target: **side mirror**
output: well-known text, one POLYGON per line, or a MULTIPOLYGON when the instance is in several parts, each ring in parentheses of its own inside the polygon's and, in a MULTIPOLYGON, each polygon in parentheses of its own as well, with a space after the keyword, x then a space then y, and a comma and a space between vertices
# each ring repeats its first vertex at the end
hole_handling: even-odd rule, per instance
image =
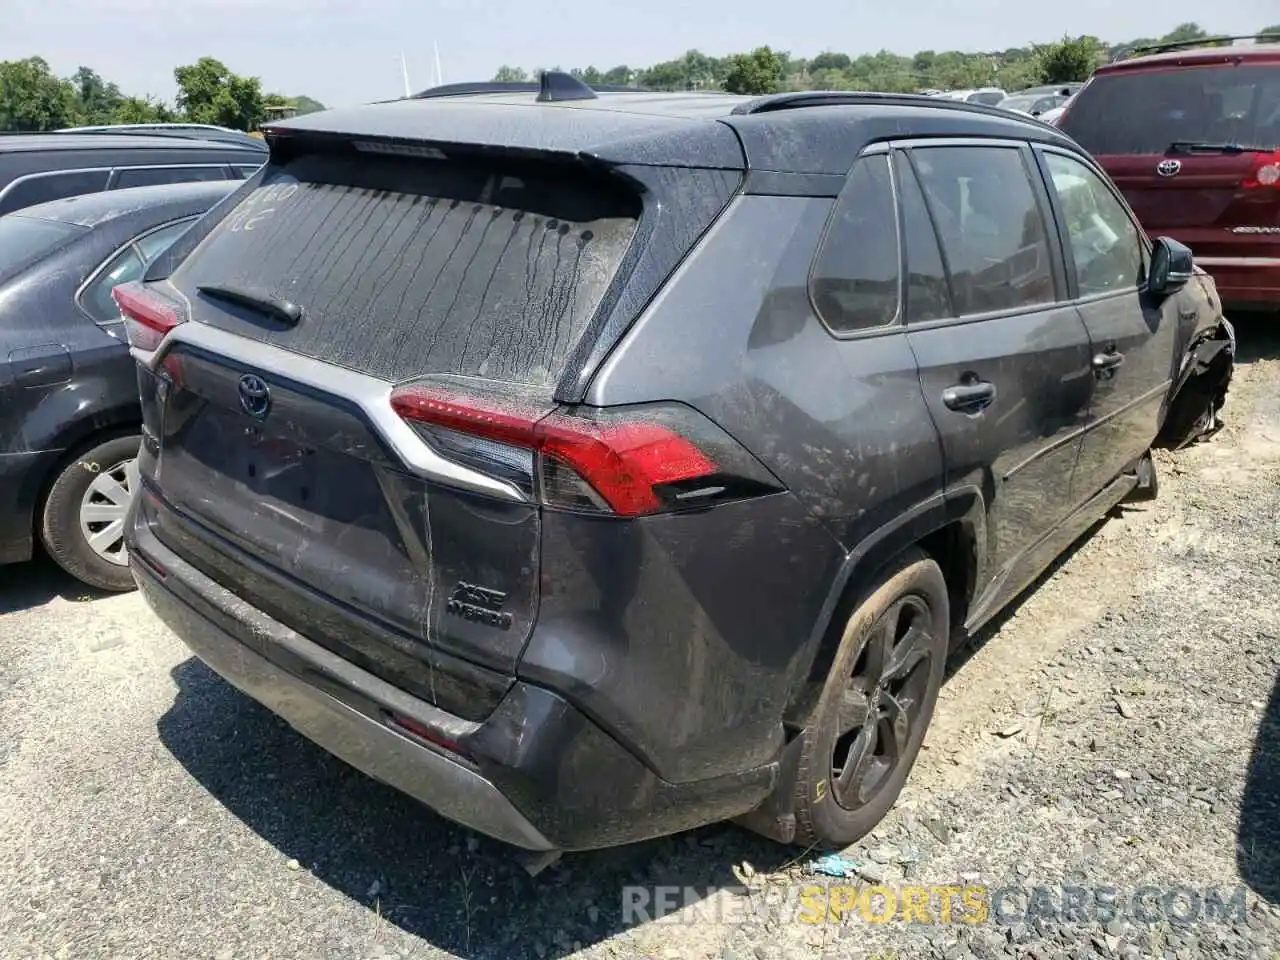
POLYGON ((1194 263, 1192 251, 1186 246, 1171 238, 1162 236, 1155 240, 1151 261, 1147 285, 1150 292, 1157 296, 1166 296, 1180 289, 1191 280, 1194 274, 1194 263))

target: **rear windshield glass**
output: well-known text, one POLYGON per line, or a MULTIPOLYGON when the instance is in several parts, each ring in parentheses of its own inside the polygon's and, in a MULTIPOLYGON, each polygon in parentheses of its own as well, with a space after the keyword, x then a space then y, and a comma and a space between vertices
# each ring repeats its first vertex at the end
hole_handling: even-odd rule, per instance
POLYGON ((1191 67, 1163 70, 1137 70, 1097 76, 1075 99, 1061 122, 1061 128, 1094 155, 1164 154, 1175 141, 1230 143, 1273 148, 1280 145, 1280 64, 1232 66, 1191 67))
POLYGON ((636 227, 638 200, 583 175, 554 174, 544 167, 496 169, 469 162, 337 153, 305 155, 268 168, 262 182, 208 236, 170 279, 194 302, 194 319, 392 381, 428 374, 452 374, 546 386, 557 378, 619 266, 636 227), (240 288, 289 300, 303 308, 303 319, 292 329, 195 293, 203 283, 240 288))
POLYGON ((16 215, 0 216, 0 278, 7 278, 40 259, 87 229, 77 225, 16 215))

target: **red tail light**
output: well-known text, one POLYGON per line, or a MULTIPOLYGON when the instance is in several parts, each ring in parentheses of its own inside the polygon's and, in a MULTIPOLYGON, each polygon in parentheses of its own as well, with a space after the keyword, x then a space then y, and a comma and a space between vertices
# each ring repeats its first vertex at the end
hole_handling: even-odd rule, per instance
POLYGON ((634 418, 595 420, 523 405, 462 396, 433 387, 411 386, 395 390, 390 403, 402 419, 530 451, 541 456, 541 500, 551 506, 589 507, 591 501, 619 516, 640 516, 661 511, 665 505, 658 488, 717 475, 720 470, 715 461, 686 436, 642 413, 634 418), (574 488, 573 479, 584 481, 597 496, 583 498, 574 488), (556 467, 567 467, 576 477, 562 477, 556 467))
POLYGON ((136 282, 131 282, 114 287, 112 295, 125 321, 130 345, 144 351, 153 351, 158 347, 168 332, 185 320, 179 305, 136 282))
POLYGON ((1280 188, 1280 150, 1269 153, 1263 153, 1256 155, 1253 168, 1248 176, 1242 181, 1242 187, 1248 189, 1267 188, 1280 188))

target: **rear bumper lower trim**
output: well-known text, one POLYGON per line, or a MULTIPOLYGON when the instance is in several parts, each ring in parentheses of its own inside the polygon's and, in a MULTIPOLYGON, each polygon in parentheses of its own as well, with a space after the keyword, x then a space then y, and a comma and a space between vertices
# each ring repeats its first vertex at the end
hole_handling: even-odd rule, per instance
MULTIPOLYGON (((132 564, 135 580, 152 610, 212 669, 238 689, 282 717, 301 734, 365 774, 410 795, 443 816, 499 840, 524 849, 542 851, 556 849, 488 779, 466 765, 394 731, 389 726, 324 692, 317 685, 318 677, 299 678, 222 629, 211 615, 216 608, 243 609, 244 603, 194 569, 145 532, 146 544, 130 543, 130 549, 144 555, 149 562, 132 564), (214 608, 205 613, 198 605, 214 608)), ((277 623, 272 631, 287 631, 290 645, 306 652, 321 663, 332 654, 277 623)), ((379 692, 370 688, 371 699, 379 692)), ((269 644, 278 638, 264 637, 269 644)))

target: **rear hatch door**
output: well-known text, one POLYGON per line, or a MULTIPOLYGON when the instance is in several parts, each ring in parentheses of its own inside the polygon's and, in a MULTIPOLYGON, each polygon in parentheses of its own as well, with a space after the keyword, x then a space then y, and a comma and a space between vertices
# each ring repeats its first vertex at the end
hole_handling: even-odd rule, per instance
POLYGON ((1266 256, 1268 248, 1280 249, 1280 186, 1258 181, 1257 171, 1276 162, 1280 141, 1280 63, 1243 63, 1239 57, 1218 62, 1124 69, 1097 75, 1075 98, 1058 125, 1097 158, 1116 183, 1150 236, 1168 235, 1190 246, 1198 258, 1266 256))
POLYGON ((552 409, 553 387, 615 277, 637 232, 641 201, 611 180, 530 160, 453 160, 357 151, 350 142, 335 141, 272 158, 260 181, 168 277, 148 289, 183 305, 189 322, 179 325, 161 367, 173 382, 160 401, 155 485, 175 511, 156 534, 205 572, 278 619, 389 680, 461 715, 484 712, 461 689, 447 695, 427 648, 506 676, 511 674, 538 610, 540 533, 529 468, 519 451, 438 430, 429 435, 396 416, 389 399, 396 384, 424 382, 497 398, 535 412, 552 409))

